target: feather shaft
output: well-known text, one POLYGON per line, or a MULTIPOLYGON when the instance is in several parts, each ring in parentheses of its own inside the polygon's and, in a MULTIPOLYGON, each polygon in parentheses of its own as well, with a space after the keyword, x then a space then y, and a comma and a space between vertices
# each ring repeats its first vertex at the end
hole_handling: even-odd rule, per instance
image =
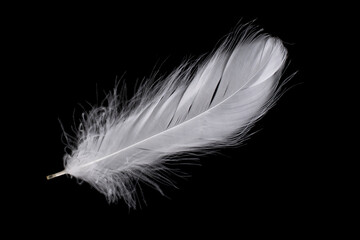
POLYGON ((57 173, 51 174, 46 177, 48 181, 49 180, 66 174, 68 173, 64 170, 62 171, 61 171, 57 173))

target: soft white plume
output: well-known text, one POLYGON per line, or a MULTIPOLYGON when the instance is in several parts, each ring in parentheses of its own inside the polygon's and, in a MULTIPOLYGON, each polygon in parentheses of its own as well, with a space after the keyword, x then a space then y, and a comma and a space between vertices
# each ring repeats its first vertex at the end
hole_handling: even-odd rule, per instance
POLYGON ((115 92, 107 96, 108 104, 103 107, 98 107, 86 114, 78 130, 77 142, 72 146, 72 153, 64 157, 65 168, 64 172, 89 183, 106 196, 110 202, 123 198, 130 207, 136 207, 136 185, 139 180, 144 181, 160 191, 159 183, 169 181, 161 172, 164 161, 171 161, 171 156, 186 152, 200 152, 205 149, 232 146, 240 142, 251 125, 265 113, 274 101, 287 52, 280 40, 261 33, 251 28, 246 28, 244 33, 235 32, 215 51, 204 61, 199 60, 194 63, 184 63, 169 76, 161 81, 153 81, 142 86, 133 99, 126 104, 120 101, 121 97, 115 92))

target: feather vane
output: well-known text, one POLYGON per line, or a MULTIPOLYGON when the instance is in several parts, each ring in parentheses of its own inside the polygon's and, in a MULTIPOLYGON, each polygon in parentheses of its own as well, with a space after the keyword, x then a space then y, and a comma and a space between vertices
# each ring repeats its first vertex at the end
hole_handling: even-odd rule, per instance
POLYGON ((287 52, 280 40, 266 35, 249 28, 241 36, 238 31, 228 37, 224 43, 205 60, 182 64, 164 80, 150 84, 144 84, 126 106, 120 100, 120 96, 115 91, 107 97, 108 105, 95 108, 85 115, 78 131, 77 142, 72 147, 72 153, 64 157, 65 170, 61 174, 69 174, 90 184, 106 196, 110 203, 122 197, 130 207, 136 208, 136 185, 139 180, 146 182, 162 193, 158 183, 171 181, 160 172, 165 169, 163 162, 170 161, 171 156, 186 152, 205 152, 209 149, 225 146, 233 146, 241 142, 251 126, 257 120, 270 108, 276 98, 281 75, 286 59, 287 52))

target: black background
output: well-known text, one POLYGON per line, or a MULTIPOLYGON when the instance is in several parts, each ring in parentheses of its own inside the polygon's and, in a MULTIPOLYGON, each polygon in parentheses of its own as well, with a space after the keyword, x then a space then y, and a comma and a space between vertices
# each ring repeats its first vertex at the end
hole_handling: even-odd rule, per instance
POLYGON ((165 236, 218 234, 225 239, 232 235, 241 236, 264 234, 302 234, 307 229, 316 228, 316 207, 315 192, 316 186, 312 186, 312 160, 307 156, 305 134, 305 103, 306 69, 304 57, 306 53, 306 34, 310 27, 304 19, 304 12, 296 13, 282 10, 269 14, 266 7, 261 12, 245 6, 242 10, 235 6, 214 7, 210 10, 188 5, 184 6, 174 5, 163 8, 154 6, 150 9, 146 7, 109 6, 104 8, 95 6, 66 7, 60 6, 32 6, 37 11, 27 11, 26 7, 20 12, 6 19, 6 25, 9 31, 7 50, 12 53, 7 62, 14 66, 10 70, 13 74, 6 81, 11 87, 2 90, 11 93, 7 99, 7 105, 19 115, 9 120, 19 124, 21 134, 26 138, 18 144, 26 146, 16 150, 20 157, 15 159, 17 172, 10 189, 3 190, 11 204, 9 224, 20 224, 24 233, 50 237, 72 235, 85 236, 106 235, 120 238, 141 236, 165 236), (163 186, 166 197, 142 184, 146 202, 139 209, 129 210, 123 201, 109 205, 102 195, 85 183, 79 185, 76 180, 64 176, 50 181, 46 180, 45 176, 63 169, 64 146, 59 118, 67 132, 72 132, 71 127, 79 123, 82 111, 91 109, 88 104, 97 104, 107 92, 112 90, 116 81, 122 79, 127 84, 129 97, 133 94, 135 81, 149 76, 160 67, 160 75, 169 73, 187 57, 196 57, 208 53, 241 21, 245 23, 253 20, 266 32, 283 40, 289 52, 289 64, 285 73, 285 77, 298 72, 286 86, 288 90, 269 113, 256 124, 252 132, 256 132, 244 145, 237 148, 219 150, 220 154, 202 157, 199 162, 202 166, 182 167, 192 177, 185 179, 176 179, 178 190, 168 186, 163 186))

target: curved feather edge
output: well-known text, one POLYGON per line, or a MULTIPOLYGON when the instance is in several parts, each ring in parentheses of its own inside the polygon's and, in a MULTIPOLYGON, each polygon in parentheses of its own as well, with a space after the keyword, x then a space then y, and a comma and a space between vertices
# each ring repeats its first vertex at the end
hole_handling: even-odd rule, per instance
POLYGON ((130 208, 136 208, 138 200, 136 188, 139 181, 145 182, 163 194, 160 184, 173 184, 171 180, 171 171, 164 163, 173 161, 174 157, 183 153, 192 153, 185 160, 200 154, 207 154, 221 147, 235 146, 243 140, 252 125, 265 114, 279 96, 279 83, 286 60, 287 52, 280 40, 269 36, 251 26, 243 25, 227 37, 223 44, 204 60, 188 61, 182 64, 167 77, 161 80, 151 79, 141 86, 133 98, 125 104, 123 93, 117 93, 117 88, 106 97, 107 103, 100 107, 96 107, 84 115, 78 130, 76 141, 69 145, 71 153, 64 156, 65 172, 88 183, 105 195, 110 203, 122 198, 130 208))

